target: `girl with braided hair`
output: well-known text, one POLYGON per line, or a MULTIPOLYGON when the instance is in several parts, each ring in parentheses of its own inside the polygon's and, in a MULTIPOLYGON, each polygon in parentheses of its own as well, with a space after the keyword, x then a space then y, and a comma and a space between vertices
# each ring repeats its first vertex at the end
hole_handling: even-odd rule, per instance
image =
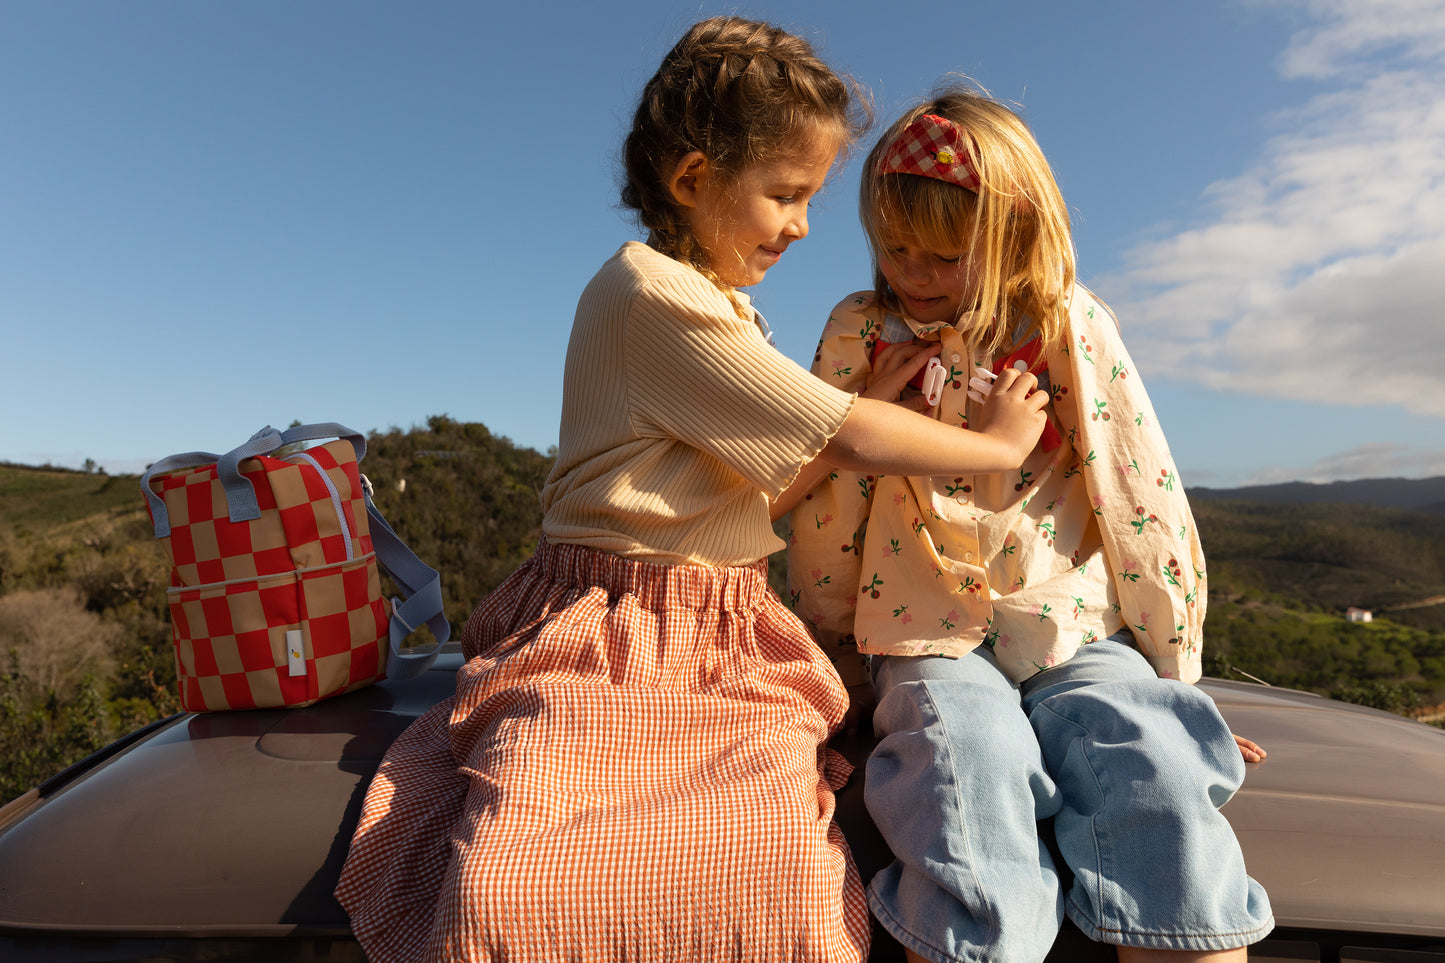
POLYGON ((746 294, 808 229, 807 209, 841 150, 862 128, 862 104, 801 39, 765 24, 719 17, 695 25, 647 84, 626 144, 623 198, 649 232, 647 243, 627 243, 603 266, 581 295, 568 350, 559 452, 543 494, 544 536, 534 556, 481 603, 464 628, 456 695, 416 721, 391 747, 371 784, 337 892, 372 963, 406 960, 729 960, 859 961, 867 957, 870 925, 858 875, 831 815, 848 765, 823 745, 843 720, 848 697, 833 667, 766 583, 766 557, 781 546, 770 525, 800 493, 794 482, 806 462, 916 474, 1016 468, 1043 426, 1032 375, 1009 375, 996 389, 984 431, 966 431, 825 385, 770 347, 746 294))

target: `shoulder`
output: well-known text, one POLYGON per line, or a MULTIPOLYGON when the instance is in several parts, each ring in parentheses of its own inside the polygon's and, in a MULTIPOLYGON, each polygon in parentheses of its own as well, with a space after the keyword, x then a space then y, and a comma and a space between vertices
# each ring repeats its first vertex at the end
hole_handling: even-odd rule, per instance
POLYGON ((875 293, 869 289, 852 293, 840 300, 830 313, 831 316, 855 316, 862 317, 878 311, 879 307, 875 293))
POLYGON ((865 338, 865 332, 871 327, 881 325, 883 311, 873 291, 857 291, 840 300, 830 312, 823 337, 830 337, 838 335, 851 335, 865 338))
POLYGON ((636 241, 628 241, 598 270, 593 283, 613 284, 638 290, 699 282, 711 286, 701 274, 691 267, 636 241))
POLYGON ((627 315, 654 315, 661 319, 708 319, 729 320, 737 315, 724 293, 694 268, 638 242, 631 241, 626 243, 602 266, 589 284, 583 298, 602 299, 618 304, 627 315))
POLYGON ((1081 283, 1076 282, 1070 296, 1068 316, 1071 324, 1078 327, 1090 327, 1105 323, 1117 333, 1121 329, 1118 320, 1111 308, 1093 292, 1081 283))

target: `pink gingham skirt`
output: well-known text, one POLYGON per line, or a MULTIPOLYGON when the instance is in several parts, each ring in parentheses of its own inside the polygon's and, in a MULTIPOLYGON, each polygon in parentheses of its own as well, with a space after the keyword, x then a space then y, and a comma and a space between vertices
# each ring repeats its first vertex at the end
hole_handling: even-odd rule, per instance
POLYGON ((868 953, 870 920, 857 872, 833 816, 835 791, 848 777, 848 763, 822 745, 843 718, 847 693, 805 629, 766 586, 764 564, 730 569, 656 566, 577 546, 542 543, 535 556, 482 602, 462 633, 466 665, 459 671, 456 695, 413 723, 390 749, 371 785, 337 891, 371 963, 420 960, 517 961, 861 961, 868 953))

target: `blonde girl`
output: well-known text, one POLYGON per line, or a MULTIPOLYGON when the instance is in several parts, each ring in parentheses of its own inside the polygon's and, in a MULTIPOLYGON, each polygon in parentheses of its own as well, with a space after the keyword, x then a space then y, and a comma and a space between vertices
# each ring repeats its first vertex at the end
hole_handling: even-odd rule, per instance
POLYGON ((871 910, 915 960, 1043 960, 1065 913, 1091 938, 1117 946, 1120 958, 1238 958, 1273 926, 1267 896, 1247 874, 1232 830, 1218 810, 1264 751, 1229 732, 1210 699, 1189 684, 1198 679, 1207 581, 1197 530, 1153 410, 1108 309, 1076 281, 1068 215, 1047 162, 1018 115, 980 91, 957 86, 905 113, 882 137, 864 164, 860 210, 876 266, 873 289, 840 302, 823 333, 813 372, 833 387, 896 399, 951 426, 977 425, 994 384, 1018 369, 1033 372, 1050 398, 1041 440, 1017 471, 920 475, 833 472, 793 510, 789 567, 794 606, 855 685, 869 679, 858 652, 869 657, 878 702, 874 723, 881 740, 867 768, 867 804, 897 859, 868 885, 871 910), (936 405, 896 383, 932 355, 945 381, 936 405), (1049 823, 1067 874, 1057 867, 1039 823, 1049 823))
POLYGON ((745 293, 808 232, 807 205, 862 122, 859 101, 802 40, 766 24, 716 17, 688 30, 646 86, 626 143, 624 199, 649 231, 647 243, 625 243, 582 292, 567 355, 559 454, 542 496, 545 534, 533 558, 480 603, 461 635, 465 657, 454 696, 417 721, 392 745, 372 783, 337 891, 370 960, 861 960, 868 954, 869 920, 857 873, 832 818, 834 793, 848 767, 823 745, 843 718, 847 698, 836 674, 802 626, 766 587, 764 558, 780 546, 769 523, 802 465, 816 457, 852 469, 933 472, 1017 467, 1041 429, 1043 400, 1031 375, 1011 376, 996 389, 985 431, 964 431, 821 383, 770 347, 745 293))

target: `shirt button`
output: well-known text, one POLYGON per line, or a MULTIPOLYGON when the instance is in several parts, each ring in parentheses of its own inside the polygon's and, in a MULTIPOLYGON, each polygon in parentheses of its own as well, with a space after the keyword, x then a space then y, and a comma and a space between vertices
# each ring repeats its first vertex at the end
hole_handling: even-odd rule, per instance
POLYGON ((964 558, 966 562, 973 562, 973 554, 970 552, 966 552, 964 558))
POLYGON ((1021 372, 1026 372, 1029 367, 1028 362, 1021 359, 1015 362, 1013 366, 1015 369, 1021 372))
POLYGON ((957 353, 951 354, 951 361, 955 363, 959 362, 961 360, 961 356, 957 353))

